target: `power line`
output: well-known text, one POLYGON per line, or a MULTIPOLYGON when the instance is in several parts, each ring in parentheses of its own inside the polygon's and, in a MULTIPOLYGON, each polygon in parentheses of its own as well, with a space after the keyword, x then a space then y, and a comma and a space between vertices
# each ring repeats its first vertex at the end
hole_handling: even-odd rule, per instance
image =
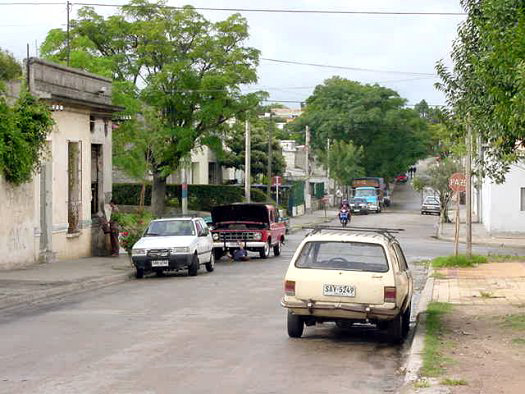
MULTIPOLYGON (((280 13, 315 14, 338 14, 361 15, 394 15, 401 16, 405 15, 422 16, 465 16, 467 13, 457 12, 429 12, 407 11, 361 11, 339 10, 310 10, 288 9, 266 9, 244 8, 227 8, 205 7, 192 7, 197 10, 208 11, 243 12, 274 13, 280 13)), ((89 6, 114 7, 118 7, 123 6, 116 4, 94 3, 73 3, 74 5, 89 6)), ((159 7, 179 10, 185 8, 178 6, 159 6, 159 7)))
POLYGON ((433 77, 437 77, 436 74, 431 73, 411 72, 407 71, 385 70, 373 69, 345 66, 332 65, 313 63, 286 60, 266 58, 260 58, 260 60, 286 64, 309 66, 315 67, 337 69, 341 69, 355 71, 370 72, 385 73, 398 74, 413 75, 433 77))
POLYGON ((42 3, 38 2, 10 2, 6 3, 0 3, 0 6, 28 6, 43 5, 47 6, 52 5, 59 5, 63 6, 65 4, 62 2, 48 2, 42 3))

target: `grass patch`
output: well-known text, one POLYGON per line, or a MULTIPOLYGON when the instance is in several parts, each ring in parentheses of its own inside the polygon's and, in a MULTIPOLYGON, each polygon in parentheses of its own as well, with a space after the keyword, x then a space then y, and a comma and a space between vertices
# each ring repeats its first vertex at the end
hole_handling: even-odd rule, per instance
POLYGON ((431 260, 426 259, 424 260, 416 260, 411 262, 411 264, 418 265, 420 265, 428 267, 430 264, 431 260))
POLYGON ((436 268, 459 267, 471 267, 488 262, 488 258, 485 256, 476 255, 472 255, 469 257, 465 255, 459 255, 457 256, 444 256, 435 258, 431 262, 432 267, 436 268))
POLYGON ((430 387, 430 383, 426 380, 418 380, 413 384, 414 388, 418 389, 421 388, 428 388, 430 387))
POLYGON ((439 279, 446 279, 447 277, 446 275, 440 272, 433 272, 431 276, 432 278, 439 279))
POLYGON ((452 310, 452 305, 447 303, 431 302, 428 307, 426 314, 425 327, 426 331, 425 336, 423 356, 423 365, 421 371, 422 376, 431 377, 435 377, 441 375, 443 372, 446 360, 442 353, 442 350, 444 345, 442 336, 444 328, 443 329, 442 316, 452 310))
POLYGON ((506 262, 510 261, 517 262, 521 262, 525 261, 525 256, 504 255, 491 255, 489 254, 488 258, 489 262, 506 262))
POLYGON ((525 345, 525 338, 514 338, 512 341, 513 344, 518 345, 525 345))
POLYGON ((480 294, 481 298, 495 298, 493 293, 491 292, 484 291, 480 291, 480 294))
POLYGON ((468 383, 463 379, 458 379, 446 378, 441 381, 442 386, 443 385, 454 386, 459 386, 468 385, 468 383))
POLYGON ((504 325, 513 329, 521 331, 525 331, 525 314, 510 314, 512 315, 507 315, 504 320, 504 325))

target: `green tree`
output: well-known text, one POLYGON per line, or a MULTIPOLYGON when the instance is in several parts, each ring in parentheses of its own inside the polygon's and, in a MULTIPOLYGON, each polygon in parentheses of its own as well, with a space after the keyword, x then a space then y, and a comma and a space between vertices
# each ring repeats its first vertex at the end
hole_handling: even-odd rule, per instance
POLYGON ((452 158, 446 158, 432 164, 425 173, 415 178, 413 184, 414 188, 418 191, 422 191, 426 186, 434 190, 440 198, 441 210, 441 221, 446 223, 450 222, 448 214, 448 206, 452 196, 452 192, 449 187, 449 179, 451 175, 457 172, 462 172, 462 168, 458 161, 452 158))
POLYGON ((352 178, 365 176, 364 169, 360 163, 362 163, 363 153, 362 147, 357 147, 350 142, 340 141, 335 141, 330 147, 328 158, 328 162, 330 170, 331 177, 335 179, 340 185, 349 185, 352 178))
MULTIPOLYGON (((122 128, 119 154, 125 156, 118 163, 131 156, 136 162, 136 168, 146 167, 153 175, 152 205, 154 213, 159 214, 165 209, 166 178, 177 168, 193 148, 204 144, 220 151, 222 134, 229 119, 238 118, 257 105, 260 99, 260 93, 242 94, 239 86, 255 82, 259 51, 245 45, 248 35, 248 27, 245 19, 237 13, 222 21, 214 22, 207 20, 190 6, 179 9, 165 7, 165 1, 151 3, 146 0, 132 0, 128 5, 121 7, 121 14, 104 18, 87 6, 79 12, 79 19, 72 23, 71 65, 115 78, 115 102, 128 108, 128 114, 142 114, 134 119, 139 130, 130 126, 122 128)), ((49 59, 63 62, 66 56, 63 30, 52 30, 42 46, 42 53, 49 59)))
POLYGON ((13 80, 19 77, 22 73, 21 65, 19 63, 9 51, 5 51, 0 48, 0 81, 6 81, 13 80))
POLYGON ((365 85, 338 77, 332 77, 316 87, 313 94, 306 100, 307 105, 304 114, 291 124, 291 131, 302 130, 307 125, 312 129, 312 146, 319 151, 324 151, 329 137, 332 141, 350 141, 354 144, 363 148, 363 166, 368 176, 380 176, 390 179, 404 171, 412 164, 429 153, 431 149, 427 123, 412 109, 403 108, 406 102, 393 90, 377 85, 365 85))
MULTIPOLYGON (((275 124, 268 119, 262 119, 256 116, 250 118, 251 142, 251 176, 262 181, 262 177, 267 174, 269 129, 271 126, 273 138, 272 141, 272 174, 281 176, 286 168, 286 165, 279 142, 275 137, 278 129, 275 124)), ((227 133, 224 141, 226 149, 221 158, 220 163, 226 167, 234 168, 244 170, 245 166, 245 122, 236 121, 231 127, 231 131, 227 133)))
POLYGON ((468 124, 483 146, 484 154, 477 159, 480 170, 499 182, 503 181, 510 164, 520 159, 519 149, 525 139, 525 61, 525 5, 524 1, 506 0, 461 0, 461 4, 467 13, 467 18, 458 29, 458 36, 454 43, 452 53, 453 66, 452 71, 446 68, 443 61, 438 62, 436 69, 443 82, 436 84, 446 95, 451 111, 451 119, 455 124, 455 132, 460 132, 463 137, 468 124))

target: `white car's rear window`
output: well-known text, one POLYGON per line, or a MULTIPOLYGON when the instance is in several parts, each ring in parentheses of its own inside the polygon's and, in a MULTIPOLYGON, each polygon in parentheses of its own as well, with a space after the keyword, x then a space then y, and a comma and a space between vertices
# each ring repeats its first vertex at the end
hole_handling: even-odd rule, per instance
POLYGON ((145 236, 195 236, 195 232, 193 222, 190 220, 173 220, 169 221, 163 220, 165 221, 153 221, 150 225, 145 234, 145 236))
POLYGON ((295 264, 299 268, 347 270, 374 272, 388 272, 388 263, 384 249, 381 245, 368 243, 325 241, 312 241, 305 244, 295 264))

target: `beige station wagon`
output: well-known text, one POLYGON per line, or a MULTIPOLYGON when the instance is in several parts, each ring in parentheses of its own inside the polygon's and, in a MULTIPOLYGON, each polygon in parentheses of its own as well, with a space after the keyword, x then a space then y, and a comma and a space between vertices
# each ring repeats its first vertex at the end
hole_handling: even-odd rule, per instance
POLYGON ((285 295, 281 302, 282 306, 288 309, 287 328, 290 337, 301 337, 305 326, 331 321, 341 326, 346 326, 356 323, 373 323, 380 329, 386 329, 392 342, 401 342, 407 335, 409 327, 413 282, 404 254, 398 242, 388 229, 323 227, 317 227, 305 237, 293 256, 286 274, 284 287, 285 295))

